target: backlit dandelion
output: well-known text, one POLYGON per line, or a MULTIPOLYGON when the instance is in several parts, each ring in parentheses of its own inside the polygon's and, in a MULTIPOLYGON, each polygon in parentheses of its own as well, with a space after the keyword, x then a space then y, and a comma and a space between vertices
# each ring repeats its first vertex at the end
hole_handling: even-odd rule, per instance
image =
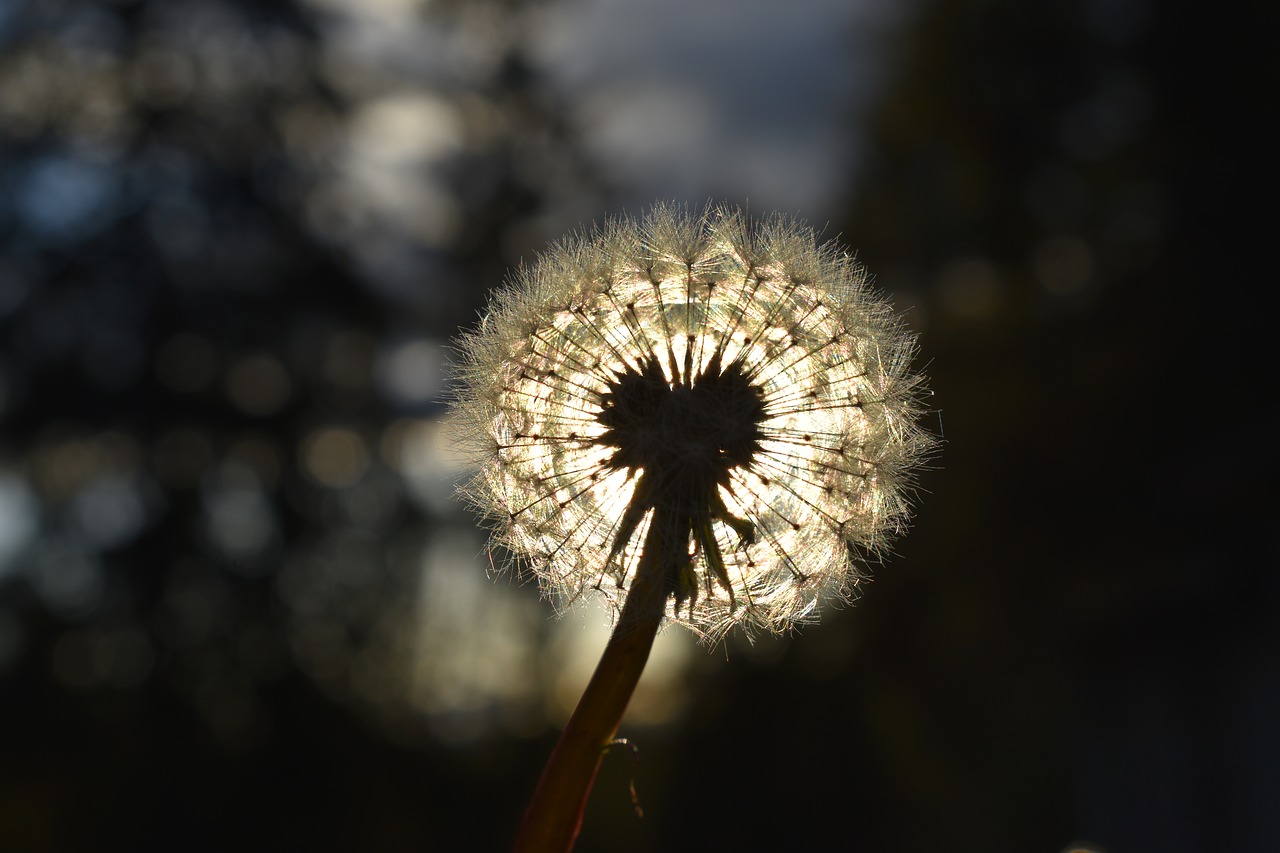
POLYGON ((659 206, 642 220, 616 220, 595 234, 557 244, 499 295, 476 332, 464 338, 458 423, 481 465, 466 494, 496 521, 497 540, 530 561, 545 593, 566 602, 596 592, 612 605, 618 621, 598 666, 541 777, 517 837, 516 851, 570 850, 603 753, 616 730, 664 618, 714 640, 735 625, 778 632, 812 617, 824 596, 850 597, 861 579, 861 559, 878 551, 906 520, 908 473, 931 445, 917 425, 920 378, 908 369, 915 344, 886 305, 871 296, 862 267, 834 248, 817 246, 813 232, 781 217, 754 225, 738 212, 717 207, 695 216, 675 207, 659 206))
POLYGON ((908 370, 915 344, 885 303, 874 299, 861 266, 835 248, 817 246, 812 231, 780 217, 754 225, 736 210, 710 209, 699 215, 662 205, 640 220, 616 220, 591 236, 560 242, 498 295, 478 331, 463 340, 464 384, 458 407, 482 466, 467 495, 496 520, 497 540, 530 562, 545 592, 564 603, 598 591, 618 612, 648 548, 662 564, 667 618, 715 639, 735 624, 777 632, 813 617, 823 598, 852 596, 862 575, 861 559, 880 550, 906 519, 908 473, 929 445, 916 423, 920 378, 908 370))

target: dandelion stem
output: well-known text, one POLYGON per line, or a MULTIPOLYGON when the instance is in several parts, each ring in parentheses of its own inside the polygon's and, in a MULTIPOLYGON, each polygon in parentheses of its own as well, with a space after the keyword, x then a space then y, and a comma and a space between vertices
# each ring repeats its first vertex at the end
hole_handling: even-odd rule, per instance
POLYGON ((638 568, 620 615, 596 669, 546 765, 526 812, 514 848, 517 853, 538 853, 571 850, 579 832, 586 805, 605 750, 613 738, 645 666, 664 614, 667 590, 663 556, 669 552, 660 545, 662 525, 653 520, 638 568))

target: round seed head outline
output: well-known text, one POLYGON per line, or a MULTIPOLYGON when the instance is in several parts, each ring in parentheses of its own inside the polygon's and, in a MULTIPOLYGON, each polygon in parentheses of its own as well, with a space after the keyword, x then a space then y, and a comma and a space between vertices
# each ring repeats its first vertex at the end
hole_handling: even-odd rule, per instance
POLYGON ((733 208, 709 208, 697 215, 662 204, 640 220, 616 219, 594 233, 557 243, 496 296, 477 330, 462 338, 455 427, 481 468, 462 494, 494 520, 495 541, 529 561, 544 593, 563 606, 597 591, 618 613, 652 524, 660 524, 674 556, 667 616, 714 640, 735 625, 778 633, 813 618, 820 601, 855 596, 865 557, 880 554, 909 517, 911 471, 933 445, 918 426, 922 378, 908 368, 916 345, 886 304, 872 295, 862 266, 832 246, 818 246, 812 230, 782 216, 755 223, 733 208))

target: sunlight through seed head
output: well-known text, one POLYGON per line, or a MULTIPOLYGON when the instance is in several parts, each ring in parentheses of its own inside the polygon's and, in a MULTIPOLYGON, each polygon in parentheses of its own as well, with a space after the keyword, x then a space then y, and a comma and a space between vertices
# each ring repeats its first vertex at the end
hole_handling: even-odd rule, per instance
POLYGON ((872 295, 863 268, 835 247, 818 245, 812 230, 783 217, 753 223, 733 208, 709 208, 699 214, 661 204, 639 220, 621 219, 555 245, 497 295, 477 330, 463 337, 455 426, 480 468, 463 495, 494 521, 495 541, 529 562, 545 594, 564 605, 594 593, 619 612, 645 547, 660 547, 669 567, 667 617, 714 641, 734 626, 777 633, 814 618, 821 601, 855 596, 865 558, 879 553, 907 521, 912 470, 933 446, 918 424, 922 377, 909 371, 916 344, 887 305, 872 295))

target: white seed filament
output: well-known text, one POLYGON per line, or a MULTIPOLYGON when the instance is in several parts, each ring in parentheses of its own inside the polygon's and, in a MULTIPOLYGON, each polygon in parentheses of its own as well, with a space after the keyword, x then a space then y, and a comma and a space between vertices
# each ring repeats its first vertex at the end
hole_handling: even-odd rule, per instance
MULTIPOLYGON (((466 360, 457 410, 482 467, 466 494, 497 521, 498 541, 529 560, 545 591, 565 602, 596 590, 618 609, 637 567, 648 524, 667 508, 710 526, 710 541, 690 537, 687 556, 696 587, 692 596, 673 595, 667 616, 714 639, 736 624, 777 632, 810 618, 824 597, 854 595, 864 555, 877 553, 907 517, 908 471, 930 447, 917 425, 920 378, 907 371, 914 344, 884 303, 871 298, 862 269, 844 254, 816 245, 811 232, 783 219, 753 225, 737 212, 719 209, 696 216, 662 206, 640 222, 617 221, 590 239, 561 243, 499 296, 478 331, 462 342, 466 360), (644 474, 643 463, 618 468, 602 414, 602 400, 618 386, 618 377, 648 361, 658 366, 669 388, 689 388, 701 375, 736 365, 763 406, 744 406, 740 398, 705 396, 699 406, 665 408, 663 417, 696 417, 730 444, 754 435, 750 457, 723 461, 701 510, 680 505, 678 470, 662 473, 662 491, 647 489, 644 517, 629 530, 624 520, 644 474)), ((693 471, 716 455, 695 425, 640 422, 628 435, 637 460, 693 471), (655 450, 645 443, 675 441, 689 445, 655 450)))

